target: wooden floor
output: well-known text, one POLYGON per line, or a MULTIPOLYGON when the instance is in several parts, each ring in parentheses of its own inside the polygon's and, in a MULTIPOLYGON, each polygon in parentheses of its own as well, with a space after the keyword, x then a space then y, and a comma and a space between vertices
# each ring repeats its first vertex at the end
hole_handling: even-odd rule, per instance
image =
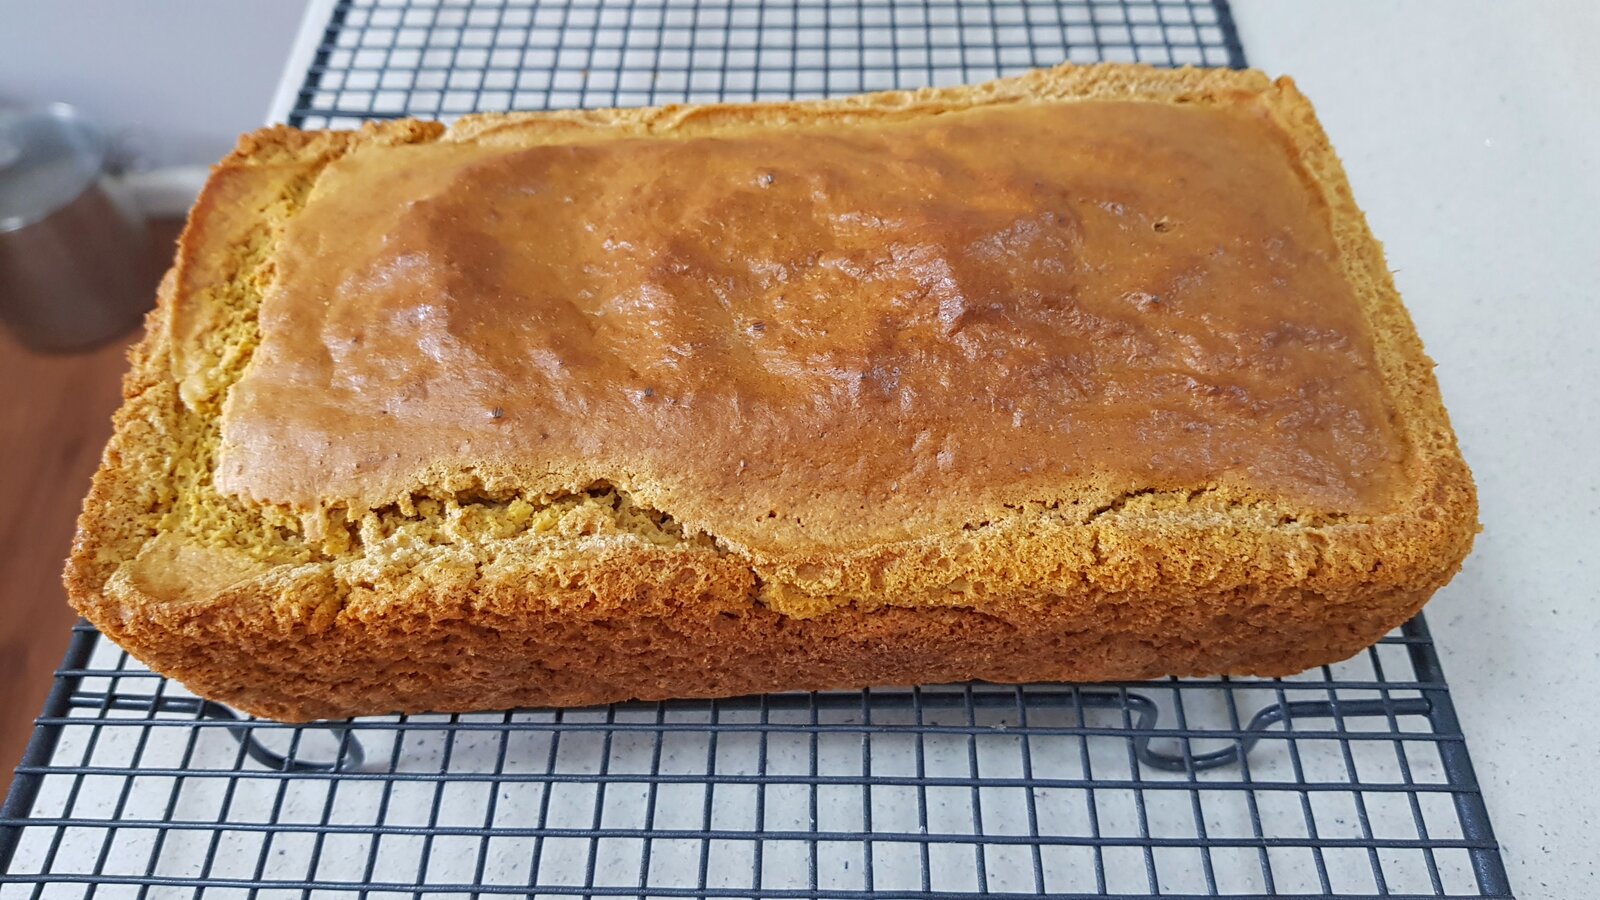
MULTIPOLYGON (((60 577, 82 499, 110 431, 110 416, 119 403, 126 349, 137 335, 128 334, 90 353, 39 355, 24 348, 0 329, 0 797, 25 746, 76 617, 67 604, 60 577)), ((176 225, 164 222, 157 230, 155 252, 167 260, 176 225)))

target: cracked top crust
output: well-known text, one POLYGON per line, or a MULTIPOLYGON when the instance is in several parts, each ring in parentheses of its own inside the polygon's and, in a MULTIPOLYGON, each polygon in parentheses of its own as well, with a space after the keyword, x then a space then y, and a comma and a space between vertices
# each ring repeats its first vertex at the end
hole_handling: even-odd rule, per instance
MULTIPOLYGON (((214 172, 194 211, 126 385, 127 401, 87 504, 66 577, 74 603, 101 627, 167 615, 171 604, 322 625, 398 604, 620 603, 671 571, 682 591, 735 610, 755 603, 801 618, 842 607, 951 605, 1012 613, 1068 597, 1206 603, 1241 592, 1315 594, 1331 602, 1437 588, 1458 568, 1476 533, 1476 498, 1420 344, 1311 108, 1290 82, 1248 72, 1106 65, 1045 70, 982 85, 806 102, 468 117, 452 126, 401 120, 346 133, 271 129, 248 136, 214 172)), ((1156 615, 1136 602, 1117 615, 1156 615)))
POLYGON ((750 124, 611 140, 553 137, 536 119, 484 141, 468 139, 357 148, 325 167, 269 260, 276 273, 260 304, 260 345, 224 410, 217 485, 224 493, 299 510, 380 508, 469 472, 490 491, 553 495, 607 481, 687 527, 747 551, 846 550, 960 529, 1014 507, 1138 490, 1215 490, 1238 502, 1272 498, 1306 516, 1380 511, 1403 461, 1360 308, 1341 267, 1329 214, 1258 95, 1239 93, 1208 104, 1050 100, 986 105, 887 122, 750 124))

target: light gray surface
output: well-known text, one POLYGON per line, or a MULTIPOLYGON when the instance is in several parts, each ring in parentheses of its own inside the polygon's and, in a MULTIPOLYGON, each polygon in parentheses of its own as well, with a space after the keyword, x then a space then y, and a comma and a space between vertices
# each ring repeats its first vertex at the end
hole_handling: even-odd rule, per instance
POLYGON ((214 162, 232 146, 238 134, 258 126, 300 19, 304 0, 163 0, 148 3, 123 0, 50 0, 0 0, 0 106, 69 102, 81 108, 118 142, 119 152, 139 168, 214 162))
POLYGON ((1594 391, 1600 380, 1600 305, 1594 296, 1600 277, 1600 66, 1593 51, 1600 36, 1600 4, 1579 0, 1531 3, 1357 0, 1332 3, 1233 0, 1246 52, 1252 64, 1274 73, 1291 73, 1313 101, 1345 165, 1432 358, 1463 449, 1479 483, 1484 531, 1462 574, 1427 608, 1514 886, 1523 897, 1592 897, 1600 880, 1600 797, 1594 788, 1600 680, 1600 591, 1595 568, 1600 537, 1600 425, 1594 391))

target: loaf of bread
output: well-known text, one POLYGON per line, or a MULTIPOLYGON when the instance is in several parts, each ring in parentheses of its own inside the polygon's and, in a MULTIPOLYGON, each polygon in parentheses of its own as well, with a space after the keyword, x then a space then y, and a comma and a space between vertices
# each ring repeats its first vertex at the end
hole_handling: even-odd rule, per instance
POLYGON ((86 505, 65 578, 75 607, 130 653, 206 697, 283 721, 402 711, 451 711, 951 681, 1123 680, 1169 675, 1285 674, 1352 655, 1413 614, 1459 567, 1477 532, 1475 494, 1418 339, 1312 109, 1290 81, 1248 72, 1105 65, 1044 70, 988 84, 803 102, 470 116, 452 125, 401 120, 347 132, 257 131, 216 167, 192 213, 126 382, 124 405, 86 505))

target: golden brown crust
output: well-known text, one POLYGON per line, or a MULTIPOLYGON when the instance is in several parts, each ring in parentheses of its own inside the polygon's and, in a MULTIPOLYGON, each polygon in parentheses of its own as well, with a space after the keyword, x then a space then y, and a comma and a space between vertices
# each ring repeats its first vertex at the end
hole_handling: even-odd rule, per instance
POLYGON ((1217 501, 1272 506, 1301 521, 1385 510, 1404 455, 1354 290, 1341 265, 1326 203, 1310 191, 1256 94, 1189 104, 1126 101, 1010 103, 899 122, 774 128, 538 146, 550 136, 499 131, 503 146, 460 141, 360 150, 325 167, 272 254, 274 277, 255 315, 261 338, 223 409, 215 484, 223 494, 313 517, 352 520, 410 497, 459 493, 439 486, 477 478, 480 496, 533 498, 582 492, 602 482, 762 565, 804 553, 821 557, 954 532, 1024 507, 1101 506, 1130 490, 1207 490, 1217 501))
POLYGON ((400 710, 484 708, 981 678, 1003 681, 1129 679, 1167 674, 1286 673, 1347 656, 1405 619, 1456 572, 1476 533, 1476 499, 1425 356, 1336 159, 1308 104, 1286 78, 1272 84, 1259 73, 1100 66, 1047 70, 988 85, 810 103, 469 117, 445 133, 431 123, 397 122, 343 134, 272 129, 244 137, 199 200, 124 387, 126 400, 86 505, 65 579, 75 607, 136 656, 203 695, 287 721, 400 710), (760 565, 712 542, 686 540, 615 494, 551 499, 546 507, 448 497, 413 515, 375 516, 336 534, 322 536, 215 494, 210 482, 219 409, 254 343, 251 300, 270 277, 269 248, 326 161, 364 142, 495 139, 509 129, 539 128, 566 135, 713 129, 796 118, 927 115, 969 104, 1029 97, 1125 97, 1183 103, 1240 91, 1260 94, 1331 210, 1342 260, 1363 307, 1395 420, 1407 443, 1406 484, 1386 513, 1295 522, 1268 505, 1242 505, 1208 492, 1138 492, 1073 508, 1027 509, 959 532, 842 555, 799 554, 760 565))

